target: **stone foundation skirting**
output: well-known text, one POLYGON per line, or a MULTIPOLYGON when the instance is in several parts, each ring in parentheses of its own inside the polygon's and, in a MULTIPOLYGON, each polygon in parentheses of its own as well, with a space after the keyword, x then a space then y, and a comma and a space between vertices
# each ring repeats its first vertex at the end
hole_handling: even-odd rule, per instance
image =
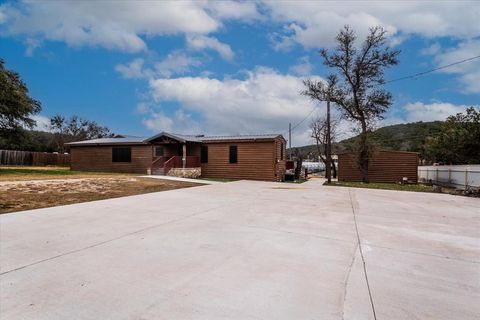
POLYGON ((173 168, 169 170, 167 175, 169 176, 187 178, 194 178, 192 179, 199 178, 201 175, 201 169, 200 167, 198 168, 173 168))

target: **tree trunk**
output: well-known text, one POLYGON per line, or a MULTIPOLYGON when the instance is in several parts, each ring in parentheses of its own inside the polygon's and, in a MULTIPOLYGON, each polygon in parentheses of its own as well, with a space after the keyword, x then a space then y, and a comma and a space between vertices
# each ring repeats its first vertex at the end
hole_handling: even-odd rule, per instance
POLYGON ((303 159, 301 158, 297 158, 296 163, 296 165, 294 173, 294 179, 297 180, 299 179, 301 174, 302 166, 303 159))
POLYGON ((360 149, 358 162, 359 164, 360 170, 362 174, 362 181, 366 183, 370 182, 369 181, 368 173, 369 159, 369 152, 367 142, 367 128, 366 121, 362 119, 361 123, 362 127, 362 131, 360 135, 360 149))
POLYGON ((333 170, 333 178, 336 179, 337 177, 337 170, 334 162, 332 158, 331 165, 331 166, 333 170))

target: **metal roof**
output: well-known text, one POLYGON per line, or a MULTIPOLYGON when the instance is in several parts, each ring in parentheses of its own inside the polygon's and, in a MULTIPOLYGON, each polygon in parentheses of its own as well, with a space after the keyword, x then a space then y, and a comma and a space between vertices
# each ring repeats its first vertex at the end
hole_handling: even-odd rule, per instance
POLYGON ((186 135, 163 132, 148 138, 143 141, 148 142, 149 142, 154 140, 163 136, 165 136, 178 141, 183 142, 202 142, 201 137, 202 139, 203 135, 186 135))
POLYGON ((249 135, 219 136, 191 135, 174 134, 172 133, 163 132, 148 138, 142 137, 124 136, 120 136, 112 138, 104 138, 88 140, 66 143, 65 145, 73 146, 96 145, 107 145, 120 144, 124 145, 133 144, 148 144, 149 142, 164 136, 171 138, 180 142, 211 142, 253 140, 272 140, 278 137, 284 137, 280 134, 249 135))
POLYGON ((206 136, 202 137, 202 141, 221 141, 240 140, 270 140, 274 139, 278 137, 284 137, 280 134, 264 134, 262 135, 246 135, 224 136, 206 136))
POLYGON ((146 139, 143 137, 123 137, 121 138, 103 138, 88 140, 73 142, 69 143, 65 143, 65 145, 73 146, 92 145, 100 145, 121 144, 145 144, 144 140, 146 139))

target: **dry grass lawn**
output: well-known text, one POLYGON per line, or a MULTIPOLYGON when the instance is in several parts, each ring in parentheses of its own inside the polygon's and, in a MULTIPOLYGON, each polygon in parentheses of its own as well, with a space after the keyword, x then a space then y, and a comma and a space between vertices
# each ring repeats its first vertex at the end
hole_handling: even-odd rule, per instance
POLYGON ((198 184, 186 182, 142 178, 127 174, 91 173, 73 173, 67 169, 35 168, 21 169, 17 168, 11 169, 3 167, 0 170, 0 213, 4 213, 69 204, 125 196, 197 186, 198 184), (31 174, 27 170, 37 170, 31 174), (51 173, 63 169, 63 174, 59 172, 51 173))

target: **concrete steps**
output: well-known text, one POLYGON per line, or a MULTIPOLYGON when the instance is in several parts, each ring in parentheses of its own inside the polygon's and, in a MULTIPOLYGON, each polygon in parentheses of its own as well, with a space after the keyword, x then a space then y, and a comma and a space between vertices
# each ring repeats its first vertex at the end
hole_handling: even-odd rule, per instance
POLYGON ((152 170, 152 175, 164 175, 164 168, 155 168, 153 169, 152 170))

